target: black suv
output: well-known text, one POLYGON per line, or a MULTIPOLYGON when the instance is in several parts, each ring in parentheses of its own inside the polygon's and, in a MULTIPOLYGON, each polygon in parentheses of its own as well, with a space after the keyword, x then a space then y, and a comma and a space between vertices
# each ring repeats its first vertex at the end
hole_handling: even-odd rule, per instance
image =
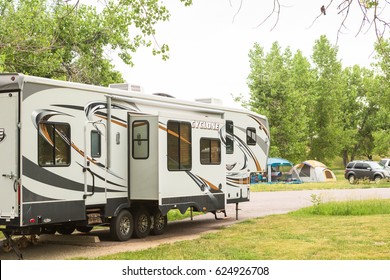
POLYGON ((366 178, 370 180, 375 180, 373 181, 378 182, 383 179, 390 179, 390 174, 389 170, 384 167, 383 165, 373 161, 351 161, 347 166, 345 172, 345 178, 348 179, 351 184, 355 182, 357 178, 358 179, 362 179, 366 178))

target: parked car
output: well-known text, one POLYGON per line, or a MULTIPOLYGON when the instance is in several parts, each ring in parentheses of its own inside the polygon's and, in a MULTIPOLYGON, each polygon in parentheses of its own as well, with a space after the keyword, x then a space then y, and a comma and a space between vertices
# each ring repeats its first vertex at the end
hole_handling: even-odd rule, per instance
POLYGON ((381 159, 381 161, 379 163, 383 165, 387 168, 390 168, 390 158, 383 158, 385 159, 381 159))
POLYGON ((381 164, 377 162, 371 161, 353 161, 348 163, 345 171, 345 178, 348 179, 351 184, 354 183, 358 179, 362 179, 366 178, 373 181, 377 182, 383 179, 390 180, 390 171, 381 164))

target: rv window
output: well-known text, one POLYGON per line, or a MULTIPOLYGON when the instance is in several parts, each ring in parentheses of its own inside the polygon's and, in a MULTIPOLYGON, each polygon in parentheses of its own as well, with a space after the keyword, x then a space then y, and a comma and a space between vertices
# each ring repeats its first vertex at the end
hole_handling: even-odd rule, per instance
POLYGON ((233 139, 234 135, 234 126, 233 121, 231 121, 227 120, 226 123, 226 153, 229 154, 233 154, 234 152, 234 143, 233 139))
POLYGON ((256 129, 252 127, 248 127, 246 131, 246 141, 248 145, 256 145, 256 129))
POLYGON ((201 138, 200 143, 200 158, 201 164, 208 164, 217 165, 221 164, 221 144, 219 139, 213 139, 201 138))
POLYGON ((101 157, 101 134, 99 131, 95 130, 94 130, 92 131, 91 132, 91 155, 93 158, 97 158, 101 157))
POLYGON ((191 170, 192 166, 192 145, 191 124, 186 122, 168 121, 167 128, 167 140, 168 148, 167 146, 168 154, 168 170, 171 171, 187 170, 191 170))
POLYGON ((70 135, 70 125, 63 123, 40 123, 38 133, 38 159, 39 165, 44 166, 66 166, 70 165, 71 144, 70 135))
POLYGON ((140 121, 134 121, 132 124, 132 155, 134 159, 147 159, 149 156, 149 122, 147 121, 142 120, 140 121))

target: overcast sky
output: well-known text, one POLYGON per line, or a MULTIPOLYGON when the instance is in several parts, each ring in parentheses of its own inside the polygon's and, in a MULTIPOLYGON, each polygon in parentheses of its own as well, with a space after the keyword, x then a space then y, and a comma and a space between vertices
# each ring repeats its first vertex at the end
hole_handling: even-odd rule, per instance
MULTIPOLYGON (((275 14, 260 26, 256 27, 271 13, 274 0, 243 0, 240 10, 240 0, 194 0, 193 6, 185 7, 177 0, 165 1, 171 13, 171 18, 169 22, 160 24, 157 30, 156 39, 160 44, 165 43, 170 46, 170 59, 166 62, 157 56, 153 56, 150 49, 141 50, 134 55, 135 67, 129 67, 117 62, 118 68, 128 82, 143 86, 146 93, 164 92, 181 99, 192 100, 196 98, 213 97, 222 99, 225 105, 233 106, 232 95, 236 96, 240 94, 248 97, 249 93, 246 80, 250 70, 249 65, 248 53, 256 41, 268 52, 273 42, 277 40, 283 48, 289 46, 294 53, 299 48, 306 57, 310 58, 315 40, 325 33, 332 44, 336 44, 338 31, 344 16, 338 13, 336 2, 333 8, 328 10, 326 16, 321 16, 312 24, 314 20, 320 13, 320 8, 323 4, 327 5, 328 1, 309 0, 293 1, 279 0, 282 4, 279 21, 275 28, 271 31, 275 23, 277 15, 275 14)), ((339 57, 342 61, 344 67, 356 64, 369 67, 373 60, 373 47, 375 40, 374 30, 356 36, 362 19, 362 15, 360 9, 354 9, 350 13, 337 43, 339 50, 339 57)))

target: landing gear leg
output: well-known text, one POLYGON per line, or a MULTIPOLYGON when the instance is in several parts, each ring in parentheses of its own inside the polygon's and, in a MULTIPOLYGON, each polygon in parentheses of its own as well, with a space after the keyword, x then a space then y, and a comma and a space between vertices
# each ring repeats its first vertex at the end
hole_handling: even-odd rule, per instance
MULTIPOLYGON (((223 218, 218 218, 217 215, 217 211, 214 211, 213 214, 215 215, 215 219, 218 220, 222 220, 223 218)), ((225 219, 227 217, 226 210, 220 210, 219 212, 220 212, 224 213, 224 217, 225 219)))
POLYGON ((15 254, 17 255, 20 260, 23 260, 23 256, 17 245, 12 239, 11 235, 4 231, 3 232, 3 233, 6 238, 6 239, 7 244, 5 245, 14 250, 15 254))

